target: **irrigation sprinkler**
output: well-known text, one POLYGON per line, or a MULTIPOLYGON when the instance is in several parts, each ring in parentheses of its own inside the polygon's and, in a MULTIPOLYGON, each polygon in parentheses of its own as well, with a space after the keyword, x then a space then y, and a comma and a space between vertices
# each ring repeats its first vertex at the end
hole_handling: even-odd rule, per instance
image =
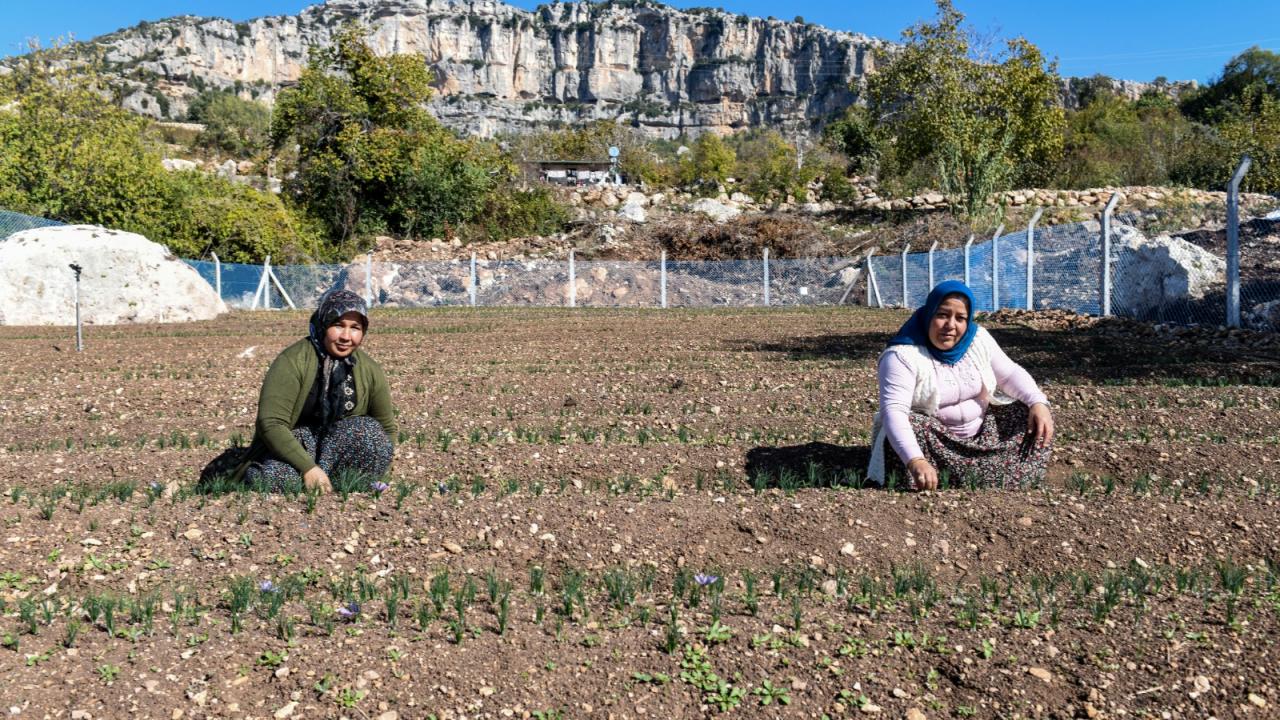
POLYGON ((76 263, 71 263, 69 266, 74 274, 74 298, 76 333, 76 352, 83 352, 83 343, 82 328, 80 306, 80 294, 79 290, 82 267, 76 263))

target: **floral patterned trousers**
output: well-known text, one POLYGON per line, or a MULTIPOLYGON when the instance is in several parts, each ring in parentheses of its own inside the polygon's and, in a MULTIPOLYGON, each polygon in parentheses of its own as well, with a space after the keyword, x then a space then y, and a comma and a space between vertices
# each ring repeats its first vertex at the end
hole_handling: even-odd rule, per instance
MULTIPOLYGON (((1008 405, 989 407, 978 433, 971 438, 959 438, 949 433, 945 425, 937 418, 918 413, 911 413, 908 419, 925 458, 939 473, 939 487, 980 487, 1016 489, 1037 485, 1043 481, 1053 447, 1036 448, 1026 437, 1028 408, 1024 403, 1016 402, 1008 405)), ((889 483, 896 475, 898 487, 907 487, 909 483, 905 465, 885 440, 885 472, 889 483)))

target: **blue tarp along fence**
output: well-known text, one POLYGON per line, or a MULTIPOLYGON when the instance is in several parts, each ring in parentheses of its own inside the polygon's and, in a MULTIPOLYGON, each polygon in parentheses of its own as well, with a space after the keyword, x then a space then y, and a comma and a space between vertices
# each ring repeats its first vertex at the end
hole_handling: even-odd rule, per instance
MULTIPOLYGON (((296 307, 313 307, 324 291, 343 286, 369 297, 374 305, 410 307, 440 305, 626 307, 668 307, 833 305, 852 300, 883 307, 915 307, 935 283, 950 279, 966 280, 975 293, 979 311, 1026 307, 1029 288, 1034 309, 1053 308, 1094 315, 1103 313, 1103 244, 1099 222, 1086 222, 1034 228, 1033 245, 1028 249, 1027 228, 959 247, 933 251, 874 255, 864 258, 756 259, 719 261, 626 261, 483 260, 406 263, 375 262, 370 258, 347 265, 271 265, 263 291, 268 266, 185 259, 234 308, 283 307, 286 295, 296 307), (1028 285, 1028 257, 1032 276, 1028 285)), ((1141 279, 1133 277, 1125 250, 1117 246, 1114 226, 1110 246, 1113 313, 1163 321, 1217 325, 1225 323, 1225 292, 1148 307, 1133 307, 1125 288, 1141 279)), ((24 229, 60 225, 55 221, 0 210, 0 239, 24 229)), ((1280 298, 1280 282, 1242 286, 1241 297, 1245 310, 1280 298)))

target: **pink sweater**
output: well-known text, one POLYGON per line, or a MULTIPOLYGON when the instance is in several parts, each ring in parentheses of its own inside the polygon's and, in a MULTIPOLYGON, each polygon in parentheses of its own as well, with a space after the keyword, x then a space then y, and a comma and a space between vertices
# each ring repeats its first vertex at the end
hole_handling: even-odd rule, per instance
MULTIPOLYGON (((980 373, 970 351, 954 367, 934 360, 933 365, 939 396, 939 406, 937 417, 954 436, 969 439, 978 433, 989 401, 984 395, 980 373)), ((885 353, 880 360, 878 371, 879 399, 888 440, 904 464, 923 455, 908 420, 915 386, 915 370, 896 353, 885 353)), ((993 341, 990 362, 998 385, 1005 393, 1029 406, 1048 401, 1026 369, 1014 363, 993 341)))

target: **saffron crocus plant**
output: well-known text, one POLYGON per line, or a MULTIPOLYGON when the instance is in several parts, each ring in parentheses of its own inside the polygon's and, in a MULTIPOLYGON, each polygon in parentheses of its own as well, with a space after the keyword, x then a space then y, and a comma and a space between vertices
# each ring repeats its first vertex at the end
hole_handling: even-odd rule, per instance
POLYGON ((351 601, 344 605, 336 609, 336 614, 345 620, 354 621, 359 615, 361 611, 360 605, 356 601, 351 601))

